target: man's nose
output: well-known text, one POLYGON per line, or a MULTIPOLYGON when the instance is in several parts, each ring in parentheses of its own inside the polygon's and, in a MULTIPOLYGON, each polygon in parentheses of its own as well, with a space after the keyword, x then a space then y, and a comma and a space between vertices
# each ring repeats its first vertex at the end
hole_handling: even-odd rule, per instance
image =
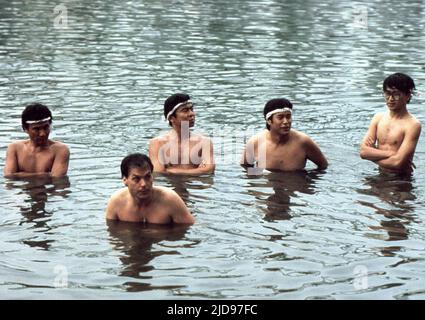
POLYGON ((45 130, 40 130, 39 132, 39 136, 42 137, 43 137, 47 135, 47 131, 45 130))

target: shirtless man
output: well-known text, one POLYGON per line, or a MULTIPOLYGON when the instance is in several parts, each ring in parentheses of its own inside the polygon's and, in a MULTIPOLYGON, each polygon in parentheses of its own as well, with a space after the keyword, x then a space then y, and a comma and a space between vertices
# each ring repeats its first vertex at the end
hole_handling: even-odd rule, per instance
POLYGON ((241 165, 245 167, 258 167, 273 171, 292 171, 304 169, 308 159, 316 164, 319 169, 327 169, 328 163, 318 145, 307 135, 291 128, 292 120, 292 105, 290 101, 282 98, 283 99, 273 99, 267 102, 264 108, 264 115, 266 122, 266 130, 250 138, 245 147, 241 160, 241 165))
POLYGON ((396 73, 387 77, 383 83, 384 98, 389 111, 383 113, 377 113, 372 120, 367 133, 363 140, 360 150, 360 155, 362 159, 366 159, 377 163, 382 171, 403 174, 411 174, 414 168, 413 157, 421 131, 421 123, 407 111, 406 105, 410 102, 415 87, 414 80, 407 75, 400 73, 396 73))
POLYGON ((175 174, 196 175, 213 173, 215 169, 213 150, 213 145, 210 139, 198 134, 191 133, 189 128, 193 127, 195 122, 195 113, 193 109, 193 105, 188 94, 176 93, 167 98, 164 104, 164 115, 169 124, 172 128, 169 132, 162 136, 154 138, 150 141, 149 148, 149 154, 156 172, 175 174))
POLYGON ((121 171, 124 183, 126 187, 119 190, 112 195, 108 203, 105 215, 107 220, 117 220, 131 222, 139 222, 157 224, 167 224, 172 223, 193 224, 195 221, 181 198, 173 190, 163 187, 153 186, 153 165, 148 156, 139 153, 128 155, 124 158, 121 164, 121 171))
POLYGON ((58 177, 66 175, 68 168, 70 152, 68 147, 64 144, 60 142, 51 140, 49 138, 52 120, 52 115, 49 109, 43 105, 38 103, 34 103, 27 106, 24 110, 21 117, 22 127, 29 137, 27 140, 21 140, 11 143, 8 147, 6 155, 6 163, 4 169, 4 176, 9 177, 23 177, 39 175, 49 175, 53 177, 58 177))

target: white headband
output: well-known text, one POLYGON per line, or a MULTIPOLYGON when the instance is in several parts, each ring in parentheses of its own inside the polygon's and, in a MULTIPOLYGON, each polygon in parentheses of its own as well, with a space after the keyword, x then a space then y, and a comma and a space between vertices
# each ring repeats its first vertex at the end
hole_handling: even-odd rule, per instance
POLYGON ((166 119, 169 120, 169 118, 177 109, 178 108, 183 105, 188 103, 192 103, 192 101, 190 100, 189 100, 179 103, 175 106, 174 107, 167 115, 166 119))
POLYGON ((29 124, 34 124, 43 122, 48 121, 52 118, 50 117, 45 118, 40 120, 28 120, 24 123, 29 124))
POLYGON ((288 112, 292 114, 292 109, 291 109, 287 107, 283 107, 285 108, 277 109, 273 110, 267 113, 265 118, 266 118, 267 121, 273 114, 283 112, 288 112))

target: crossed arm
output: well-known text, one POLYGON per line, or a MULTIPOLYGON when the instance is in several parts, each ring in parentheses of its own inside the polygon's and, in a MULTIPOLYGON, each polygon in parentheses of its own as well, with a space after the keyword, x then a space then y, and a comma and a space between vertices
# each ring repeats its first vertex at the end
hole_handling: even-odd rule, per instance
POLYGON ((387 150, 381 150, 376 147, 377 137, 377 124, 383 116, 380 114, 376 114, 372 120, 367 133, 361 145, 360 152, 361 159, 366 159, 374 162, 384 168, 395 170, 404 170, 411 171, 414 166, 412 160, 421 131, 421 125, 418 121, 406 129, 402 143, 397 151, 387 150))
POLYGON ((213 150, 213 144, 209 138, 202 138, 202 155, 200 164, 195 168, 188 168, 168 167, 164 164, 166 163, 165 158, 164 152, 158 139, 154 139, 150 141, 149 148, 149 156, 151 160, 154 167, 155 172, 186 175, 197 175, 204 174, 213 173, 215 169, 214 155, 213 150))
POLYGON ((8 146, 6 154, 6 161, 3 173, 5 177, 20 177, 39 176, 43 176, 60 177, 66 175, 67 173, 69 162, 70 152, 68 147, 64 145, 60 147, 55 156, 51 171, 52 172, 25 172, 19 171, 17 146, 13 143, 8 146))
POLYGON ((387 158, 381 160, 375 161, 378 165, 385 168, 392 169, 401 170, 406 169, 409 171, 413 171, 414 165, 412 161, 413 157, 420 134, 421 130, 421 125, 418 123, 413 126, 407 129, 405 136, 401 145, 397 152, 387 158))
POLYGON ((394 152, 389 150, 384 150, 378 149, 376 145, 377 141, 377 126, 383 115, 378 112, 372 119, 368 130, 362 142, 360 149, 360 158, 376 162, 380 160, 386 159, 394 154, 394 152))

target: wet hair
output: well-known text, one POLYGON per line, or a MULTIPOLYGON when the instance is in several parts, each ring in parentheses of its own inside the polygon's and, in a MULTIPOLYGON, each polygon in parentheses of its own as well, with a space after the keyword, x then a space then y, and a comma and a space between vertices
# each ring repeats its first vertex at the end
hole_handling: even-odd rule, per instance
MULTIPOLYGON (((263 112, 264 118, 266 117, 267 113, 268 113, 276 109, 287 108, 288 108, 292 109, 293 107, 292 103, 287 99, 283 98, 275 98, 277 99, 272 99, 267 102, 264 108, 263 112)), ((268 123, 266 121, 266 127, 269 131, 270 129, 270 127, 268 123)))
MULTIPOLYGON (((190 100, 190 96, 186 94, 182 93, 177 93, 170 96, 165 100, 164 105, 164 117, 167 118, 167 114, 178 104, 184 102, 188 100, 190 100)), ((169 120, 169 124, 171 127, 171 123, 169 120)))
POLYGON ((21 116, 21 122, 23 130, 27 130, 29 126, 30 125, 25 122, 28 121, 35 121, 44 119, 50 117, 49 123, 52 123, 52 116, 51 112, 48 108, 48 107, 42 104, 38 103, 33 103, 27 106, 26 106, 21 116))
POLYGON ((123 178, 127 178, 130 170, 132 168, 138 167, 139 168, 149 168, 150 171, 153 172, 153 165, 149 157, 146 155, 139 153, 135 153, 127 156, 122 160, 121 165, 121 174, 123 178))
MULTIPOLYGON (((383 83, 383 91, 386 91, 387 88, 395 88, 407 95, 408 94, 413 94, 415 89, 415 85, 413 79, 409 76, 405 74, 401 73, 394 73, 386 78, 383 83)), ((407 102, 410 102, 410 98, 409 101, 407 102)))

